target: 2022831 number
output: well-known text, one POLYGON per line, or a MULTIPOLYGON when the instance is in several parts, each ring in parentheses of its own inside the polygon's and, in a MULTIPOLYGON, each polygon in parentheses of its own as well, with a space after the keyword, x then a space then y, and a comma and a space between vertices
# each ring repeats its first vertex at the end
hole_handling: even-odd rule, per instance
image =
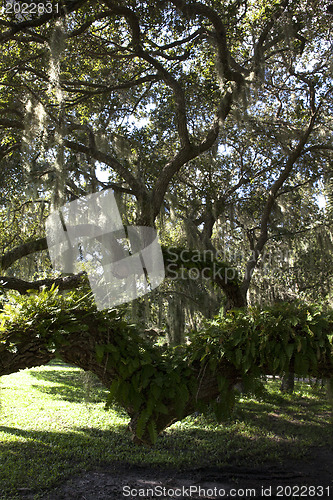
POLYGON ((41 3, 30 3, 30 4, 23 2, 24 3, 16 2, 6 2, 4 6, 4 14, 25 15, 29 15, 36 14, 40 15, 45 14, 50 14, 53 12, 58 13, 59 9, 59 4, 52 4, 51 2, 41 3))
POLYGON ((276 497, 290 497, 294 498, 301 497, 299 498, 324 497, 330 497, 330 486, 325 487, 321 486, 311 486, 303 485, 301 486, 296 485, 292 486, 276 486, 276 497))

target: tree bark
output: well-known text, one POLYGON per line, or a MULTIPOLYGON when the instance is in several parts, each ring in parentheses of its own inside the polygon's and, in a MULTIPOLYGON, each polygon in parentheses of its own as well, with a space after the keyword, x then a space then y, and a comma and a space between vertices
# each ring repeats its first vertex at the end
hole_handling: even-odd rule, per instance
POLYGON ((284 375, 283 375, 282 379, 281 388, 281 392, 286 393, 292 394, 294 390, 294 379, 295 375, 293 371, 290 371, 290 372, 284 375))
MULTIPOLYGON (((112 381, 122 379, 121 362, 112 361, 111 352, 118 351, 120 358, 126 360, 145 349, 153 349, 138 335, 131 337, 130 329, 124 331, 124 325, 107 318, 99 313, 74 309, 67 315, 66 311, 57 318, 44 312, 34 319, 34 324, 30 327, 19 327, 0 332, 0 377, 28 368, 43 365, 57 357, 68 363, 95 374, 107 388, 111 388, 112 381), (107 347, 100 360, 96 354, 101 346, 107 347), (48 325, 40 329, 40 325, 48 325)), ((191 380, 196 382, 188 385, 189 396, 181 416, 174 407, 175 399, 170 398, 168 391, 162 392, 158 401, 164 404, 168 411, 167 413, 157 413, 155 421, 157 434, 176 421, 192 413, 198 406, 198 402, 203 403, 215 400, 217 396, 226 397, 228 392, 234 385, 242 380, 242 370, 238 369, 224 356, 218 362, 215 369, 210 369, 209 355, 207 359, 189 362, 179 365, 179 375, 181 379, 191 380), (221 394, 217 383, 219 374, 227 380, 227 386, 221 394)), ((129 427, 136 442, 149 443, 151 439, 147 430, 142 436, 137 437, 137 423, 142 412, 146 410, 150 384, 160 376, 165 378, 168 372, 164 370, 166 361, 163 349, 157 347, 151 360, 155 375, 148 382, 147 389, 141 388, 143 397, 138 410, 134 411, 130 401, 123 405, 131 418, 129 427)), ((326 357, 321 360, 315 370, 307 375, 326 378, 332 377, 333 362, 326 357)), ((131 382, 133 374, 148 366, 145 358, 133 373, 126 376, 125 380, 131 382)), ((267 366, 260 366, 261 373, 266 374, 270 373, 269 360, 267 366)), ((187 348, 184 346, 184 354, 181 358, 187 359, 187 348)), ((289 378, 293 377, 293 371, 290 369, 289 378)), ((180 384, 175 380, 175 388, 180 384)), ((188 359, 193 359, 191 354, 188 359)))
MULTIPOLYGON (((227 304, 226 309, 238 308, 246 306, 246 293, 241 286, 240 282, 235 269, 217 261, 208 260, 207 263, 204 259, 197 261, 191 258, 185 262, 188 268, 196 268, 205 273, 205 278, 209 278, 219 286, 224 292, 227 298, 227 304), (207 274, 208 266, 210 267, 209 271, 209 275, 207 274)), ((0 276, 0 287, 7 289, 17 290, 21 293, 27 293, 28 290, 38 290, 42 287, 50 288, 53 285, 59 287, 59 290, 68 290, 77 288, 82 285, 83 281, 87 280, 85 273, 53 279, 47 279, 32 281, 27 281, 17 278, 4 276, 0 276)), ((47 250, 47 244, 46 237, 40 239, 25 243, 9 251, 0 257, 0 268, 5 270, 23 257, 38 251, 47 250)), ((171 277, 175 277, 173 273, 180 269, 184 262, 179 258, 175 260, 175 250, 179 255, 183 250, 188 253, 192 252, 185 249, 173 249, 162 247, 165 269, 166 278, 171 277)))
MULTIPOLYGON (((55 325, 47 334, 43 335, 33 329, 24 331, 16 331, 0 335, 0 376, 18 372, 19 370, 43 365, 57 357, 68 363, 95 374, 101 381, 106 388, 110 388, 113 380, 119 376, 119 364, 110 364, 108 354, 99 363, 96 353, 97 346, 108 345, 112 344, 117 349, 117 343, 112 339, 116 338, 116 331, 112 331, 112 326, 106 331, 105 324, 100 325, 93 315, 79 310, 75 312, 75 317, 83 323, 87 329, 79 329, 57 340, 57 334, 60 329, 59 325, 55 325)), ((193 374, 198 380, 198 388, 189 398, 181 418, 193 412, 197 401, 207 402, 217 397, 219 393, 216 373, 212 373, 208 368, 203 370, 201 363, 190 365, 193 374)), ((168 394, 163 394, 162 401, 168 409, 168 415, 160 414, 156 422, 157 433, 161 432, 167 427, 180 418, 176 410, 170 403, 168 394)), ((131 419, 129 427, 132 433, 134 442, 149 444, 151 440, 147 431, 139 439, 136 434, 136 425, 139 417, 144 408, 135 411, 128 405, 126 409, 131 419)), ((224 359, 218 369, 229 381, 231 388, 239 379, 240 373, 224 359)))

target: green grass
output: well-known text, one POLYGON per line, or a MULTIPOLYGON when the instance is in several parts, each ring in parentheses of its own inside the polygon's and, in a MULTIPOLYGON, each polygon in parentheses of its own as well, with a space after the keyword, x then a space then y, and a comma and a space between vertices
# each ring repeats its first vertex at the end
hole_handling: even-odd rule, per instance
POLYGON ((188 417, 165 431, 153 448, 138 447, 131 442, 130 435, 126 430, 128 418, 120 408, 104 411, 106 392, 99 382, 78 369, 61 363, 53 363, 49 365, 2 377, 0 383, 0 500, 19 498, 21 488, 28 488, 38 499, 38 494, 78 472, 114 462, 123 462, 153 466, 187 468, 210 466, 224 467, 275 462, 281 462, 285 459, 305 459, 310 447, 332 443, 333 437, 331 409, 325 395, 325 391, 311 388, 307 384, 297 383, 295 395, 281 395, 278 390, 278 381, 270 381, 267 385, 267 394, 262 402, 241 396, 232 418, 224 424, 217 424, 212 415, 188 417))

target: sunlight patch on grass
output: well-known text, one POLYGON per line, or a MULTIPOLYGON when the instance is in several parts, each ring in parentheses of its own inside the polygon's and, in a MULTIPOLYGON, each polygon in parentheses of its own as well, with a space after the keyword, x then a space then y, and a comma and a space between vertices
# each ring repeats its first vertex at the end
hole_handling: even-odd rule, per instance
POLYGON ((0 463, 1 471, 0 482, 1 500, 13 499, 20 488, 29 488, 36 498, 45 489, 78 472, 114 462, 122 462, 155 466, 186 468, 214 466, 257 464, 282 461, 283 457, 298 458, 305 456, 309 446, 332 443, 332 426, 330 408, 323 391, 313 391, 303 384, 296 395, 283 395, 278 391, 278 382, 270 381, 267 386, 267 394, 263 402, 241 394, 233 416, 226 422, 218 425, 213 414, 190 416, 166 429, 153 448, 138 447, 133 444, 126 429, 129 420, 124 411, 115 407, 108 411, 104 410, 107 392, 96 378, 88 376, 81 370, 56 361, 48 365, 2 377, 0 381, 0 463))

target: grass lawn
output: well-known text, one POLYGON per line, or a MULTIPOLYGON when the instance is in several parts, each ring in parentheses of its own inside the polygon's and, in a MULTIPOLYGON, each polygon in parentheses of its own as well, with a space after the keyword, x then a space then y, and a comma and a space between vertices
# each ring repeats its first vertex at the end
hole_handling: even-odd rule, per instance
POLYGON ((104 409, 107 391, 96 380, 79 369, 59 362, 54 362, 49 365, 2 377, 0 383, 0 500, 19 498, 25 489, 38 493, 57 484, 75 473, 115 462, 142 464, 154 467, 167 467, 188 468, 214 466, 278 463, 286 459, 301 459, 306 457, 312 446, 326 446, 333 442, 332 412, 324 390, 314 389, 305 383, 297 382, 294 395, 281 395, 278 389, 280 382, 271 380, 267 384, 267 394, 262 401, 241 395, 232 419, 223 424, 217 424, 212 416, 188 417, 165 431, 153 448, 138 447, 131 442, 130 435, 126 430, 128 419, 125 413, 116 408, 108 411, 104 409))

